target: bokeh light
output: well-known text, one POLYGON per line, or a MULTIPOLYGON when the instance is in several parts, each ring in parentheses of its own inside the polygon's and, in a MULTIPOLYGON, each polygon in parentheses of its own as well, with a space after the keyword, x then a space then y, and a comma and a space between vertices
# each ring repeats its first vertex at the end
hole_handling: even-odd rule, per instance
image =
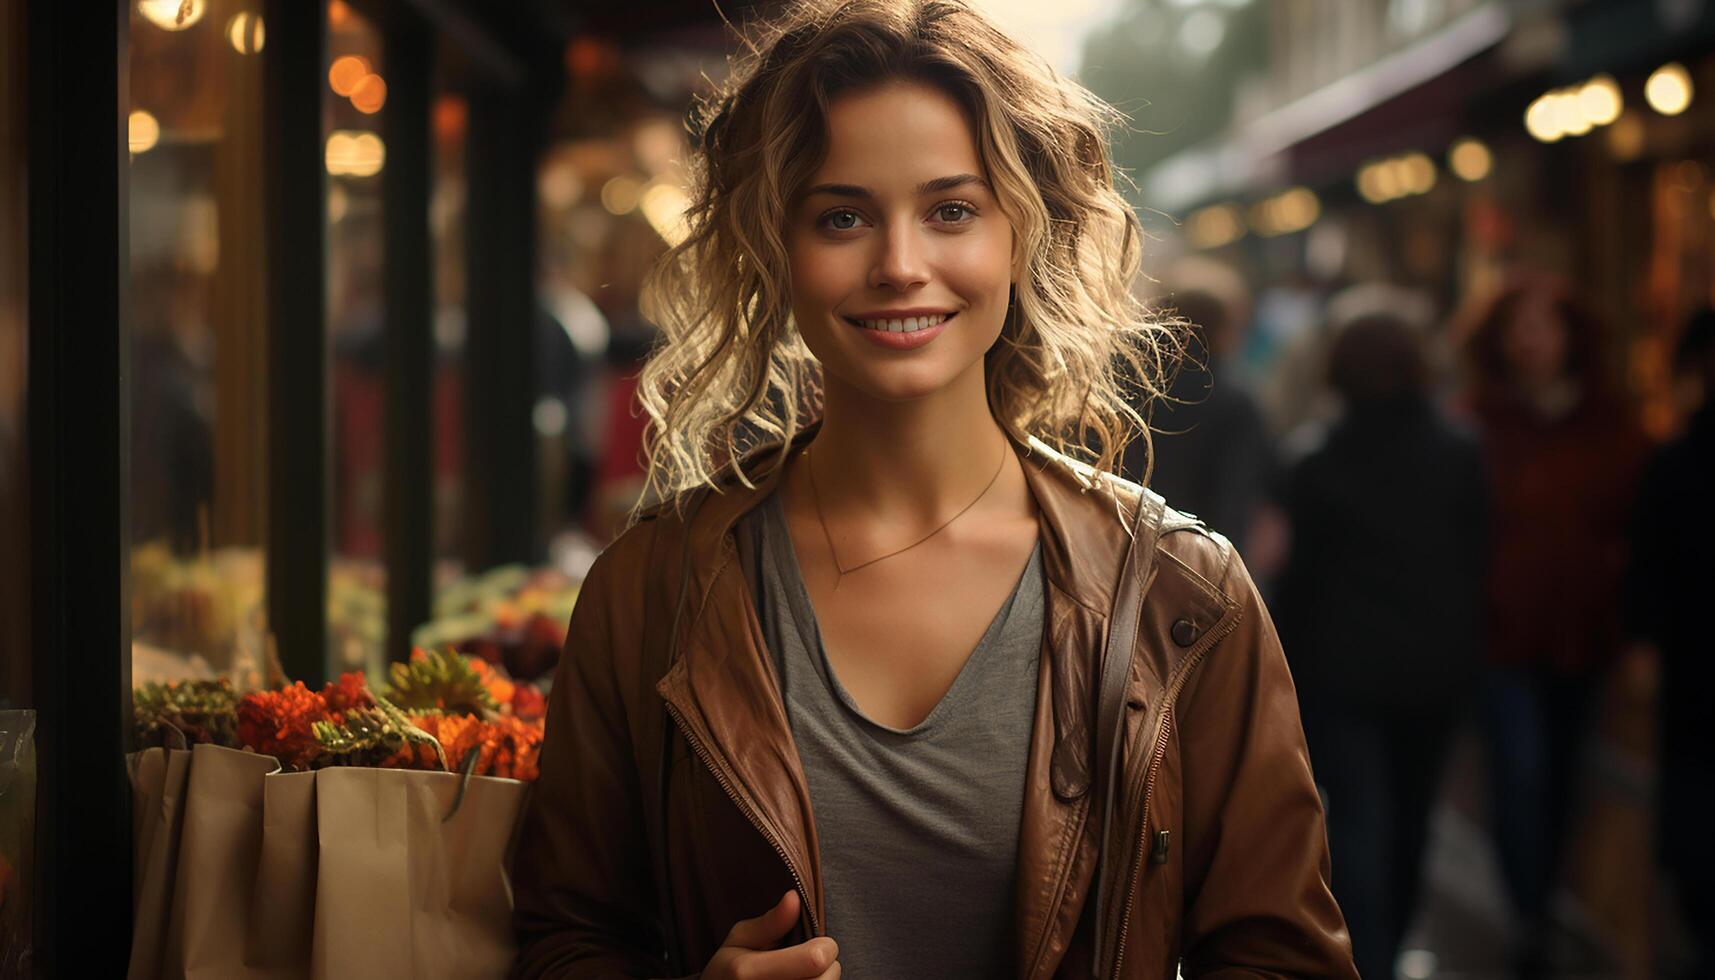
POLYGON ((352 105, 361 112, 371 114, 378 112, 385 103, 387 91, 383 78, 378 74, 369 74, 361 79, 350 94, 352 105))
POLYGON ((1270 237, 1298 232, 1310 227, 1320 215, 1320 202, 1314 192, 1304 187, 1294 187, 1254 205, 1250 215, 1250 224, 1261 236, 1270 237))
POLYGON ((1620 115, 1623 109, 1623 98, 1617 82, 1609 75, 1603 74, 1591 78, 1578 92, 1579 106, 1583 116, 1594 126, 1604 126, 1613 123, 1620 115))
POLYGON ((1246 232, 1243 216, 1239 209, 1231 204, 1219 204, 1202 208, 1192 213, 1186 220, 1187 235, 1194 246, 1201 249, 1219 248, 1243 237, 1246 232))
POLYGON ((1491 152, 1485 144, 1474 138, 1465 138, 1456 142, 1449 151, 1448 160, 1449 167, 1457 177, 1468 182, 1482 181, 1492 171, 1493 159, 1491 152))
POLYGON ((227 39, 234 50, 241 54, 250 55, 258 53, 263 49, 265 41, 264 21, 260 15, 250 12, 239 12, 228 21, 226 32, 227 39))
POLYGON ((1655 110, 1663 115, 1671 116, 1681 114, 1690 105, 1693 95, 1692 81, 1688 71, 1682 64, 1676 62, 1664 65, 1651 74, 1646 84, 1645 91, 1646 100, 1655 110))
POLYGON ((600 196, 603 207, 610 213, 616 215, 628 214, 637 209, 641 200, 642 192, 642 183, 632 176, 622 175, 611 178, 603 185, 600 196))
POLYGON ((349 97, 360 83, 372 73, 368 61, 360 56, 346 55, 335 59, 330 67, 328 77, 331 88, 337 94, 343 97, 349 97))
POLYGON ((179 31, 187 29, 200 21, 206 11, 206 0, 138 0, 137 9, 141 16, 155 26, 168 31, 179 31))
POLYGON ((378 173, 383 168, 385 157, 385 147, 380 137, 373 133, 350 131, 334 131, 326 142, 325 161, 327 171, 330 175, 360 177, 369 177, 378 173))
POLYGON ((145 110, 139 109, 131 112, 128 118, 128 140, 130 152, 137 155, 146 152, 157 144, 160 134, 160 129, 156 116, 145 110))

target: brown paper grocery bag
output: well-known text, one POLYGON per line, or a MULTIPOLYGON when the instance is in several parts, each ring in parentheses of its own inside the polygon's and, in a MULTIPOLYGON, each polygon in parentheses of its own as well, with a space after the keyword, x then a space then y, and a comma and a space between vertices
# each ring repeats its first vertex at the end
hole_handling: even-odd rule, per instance
POLYGON ((183 808, 192 751, 157 747, 131 754, 127 760, 133 795, 134 848, 133 852, 134 926, 127 980, 155 980, 160 974, 164 938, 170 911, 182 825, 183 808))
POLYGON ((310 941, 300 909, 310 899, 292 889, 307 887, 307 875, 286 870, 296 865, 314 867, 313 824, 305 822, 294 828, 280 826, 293 811, 308 821, 303 785, 287 780, 292 788, 272 795, 282 803, 271 827, 263 817, 270 798, 268 778, 280 769, 274 757, 208 745, 196 745, 192 753, 162 974, 168 980, 295 980, 305 976, 304 950, 310 941), (294 840, 301 842, 297 856, 279 853, 294 840), (274 849, 265 856, 264 837, 274 849))
POLYGON ((246 924, 245 961, 249 967, 264 969, 269 977, 309 977, 318 853, 315 806, 316 773, 279 772, 266 775, 263 784, 262 838, 246 924))
POLYGON ((455 812, 445 820, 459 793, 459 774, 359 768, 330 768, 317 772, 316 802, 320 855, 315 906, 313 977, 317 980, 395 976, 430 980, 505 977, 515 952, 511 921, 512 899, 505 858, 528 787, 512 779, 471 777, 455 812))

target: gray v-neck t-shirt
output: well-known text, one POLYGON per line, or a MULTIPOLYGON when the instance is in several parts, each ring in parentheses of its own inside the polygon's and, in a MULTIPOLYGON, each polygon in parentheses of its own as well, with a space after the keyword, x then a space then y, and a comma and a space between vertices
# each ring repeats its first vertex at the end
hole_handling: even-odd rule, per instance
POLYGON ((819 840, 829 934, 837 941, 845 980, 1000 977, 1016 974, 1014 906, 1018 839, 1043 637, 1045 587, 1039 541, 1013 591, 1003 603, 944 697, 921 723, 904 731, 868 719, 840 683, 829 662, 777 495, 771 495, 745 517, 743 532, 753 535, 761 580, 751 582, 768 648, 779 670, 790 727, 805 771, 819 840))

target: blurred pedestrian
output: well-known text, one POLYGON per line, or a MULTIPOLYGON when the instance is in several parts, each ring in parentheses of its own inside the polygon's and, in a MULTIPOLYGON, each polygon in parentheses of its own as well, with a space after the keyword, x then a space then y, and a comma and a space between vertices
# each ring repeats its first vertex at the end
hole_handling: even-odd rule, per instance
POLYGON ((1398 313, 1383 307, 1335 330, 1327 373, 1344 409, 1319 446, 1290 468, 1282 493, 1293 541, 1277 597, 1280 631, 1292 665, 1317 779, 1326 796, 1334 892, 1347 914, 1360 975, 1390 978, 1418 894, 1428 821, 1451 738, 1469 704, 1478 668, 1486 508, 1481 452, 1475 438, 1446 419, 1429 398, 1424 337, 1398 313))
POLYGON ((644 493, 646 482, 645 443, 648 420, 638 399, 640 370, 657 341, 657 328, 644 317, 639 305, 645 274, 666 245, 640 215, 631 215, 612 224, 602 257, 601 286, 590 296, 608 323, 609 337, 595 381, 600 417, 596 424, 594 465, 585 526, 595 540, 604 544, 614 539, 629 523, 628 517, 644 493))
POLYGON ((1711 737, 1708 707, 1715 684, 1715 660, 1704 605, 1715 592, 1715 414, 1715 310, 1705 309, 1690 319, 1679 343, 1676 366, 1696 384, 1698 403, 1681 435, 1656 453, 1648 467, 1634 512, 1634 548, 1627 583, 1627 624, 1634 638, 1652 648, 1661 666, 1657 850, 1680 907, 1681 918, 1695 947, 1684 977, 1715 977, 1715 903, 1707 884, 1715 878, 1715 841, 1703 826, 1715 806, 1715 737, 1711 737))
POLYGON ((1273 476, 1274 462, 1272 443, 1254 399, 1230 368, 1230 361, 1243 342, 1249 318, 1249 295, 1242 279, 1231 268, 1196 256, 1179 262, 1164 279, 1172 289, 1167 301, 1175 314, 1190 324, 1189 352, 1175 375, 1166 398, 1151 400, 1152 446, 1137 439, 1127 449, 1124 466, 1127 477, 1142 481, 1146 447, 1154 456, 1149 485, 1177 509, 1198 515, 1212 528, 1227 535, 1249 559, 1248 534, 1273 476))
POLYGON ((1482 429, 1491 488, 1494 542, 1487 582, 1485 645, 1488 665, 1483 711, 1490 752, 1491 810, 1502 870, 1519 917, 1515 965, 1520 975, 1545 974, 1553 936, 1549 909, 1572 816, 1578 758, 1590 725, 1599 678, 1619 647, 1619 590, 1626 561, 1626 526, 1645 443, 1628 404, 1601 367, 1602 325, 1560 283, 1526 278, 1506 288, 1485 307, 1468 337, 1474 375, 1468 405, 1482 429))
MULTIPOLYGON (((1288 455, 1301 455, 1304 446, 1293 448, 1295 442, 1314 444, 1341 410, 1340 399, 1328 388, 1326 372, 1332 345, 1343 326, 1372 311, 1387 309, 1428 336, 1428 327, 1436 313, 1434 301, 1422 290, 1402 287, 1384 281, 1366 280, 1350 284, 1325 297, 1304 286, 1284 290, 1278 286, 1263 290, 1254 336, 1273 333, 1272 351, 1266 351, 1259 363, 1253 343, 1248 357, 1264 419, 1288 455)), ((1428 357, 1431 366, 1440 358, 1428 357)))

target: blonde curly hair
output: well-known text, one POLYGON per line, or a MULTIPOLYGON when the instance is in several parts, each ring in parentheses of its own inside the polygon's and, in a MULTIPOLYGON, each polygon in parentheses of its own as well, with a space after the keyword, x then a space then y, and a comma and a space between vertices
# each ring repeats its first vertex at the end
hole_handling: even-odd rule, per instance
MULTIPOLYGON (((822 406, 822 374, 793 322, 785 229, 789 206, 825 156, 827 107, 838 95, 897 80, 929 84, 956 99, 972 121, 990 182, 1014 232, 1013 266, 1019 274, 1013 313, 985 358, 987 397, 993 417, 1019 442, 1033 437, 1089 466, 1084 479, 1117 472, 1126 444, 1149 433, 1138 406, 1163 392, 1169 370, 1184 350, 1180 325, 1151 315, 1132 290, 1140 265, 1142 233, 1135 213, 1118 191, 1105 137, 1122 116, 1083 87, 1064 77, 962 0, 803 0, 752 32, 724 85, 695 114, 687 236, 663 255, 646 281, 642 312, 662 331, 640 379, 640 400, 650 419, 645 438, 647 477, 638 508, 679 503, 699 486, 714 486, 732 461, 769 446, 785 447, 822 406)), ((753 475, 731 466, 747 486, 753 475)))

